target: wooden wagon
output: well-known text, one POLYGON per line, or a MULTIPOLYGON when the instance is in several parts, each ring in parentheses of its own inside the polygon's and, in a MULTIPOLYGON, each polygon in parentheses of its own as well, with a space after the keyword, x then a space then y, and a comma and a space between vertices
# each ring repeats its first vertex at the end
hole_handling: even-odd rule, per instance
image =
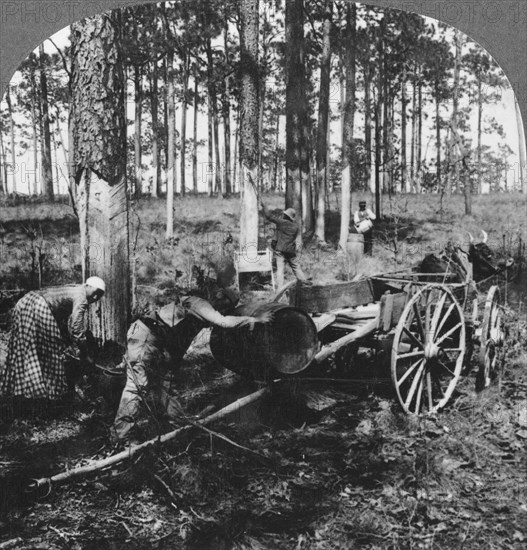
MULTIPOLYGON (((275 297, 275 305, 269 304, 260 307, 274 309, 280 313, 284 307, 290 309, 289 315, 307 313, 313 322, 311 327, 305 319, 301 319, 301 334, 309 344, 306 334, 313 332, 318 340, 315 350, 306 344, 292 361, 276 360, 281 354, 269 355, 275 341, 289 342, 294 348, 299 339, 288 334, 287 323, 293 326, 291 318, 283 322, 278 335, 270 336, 269 330, 262 328, 243 335, 215 329, 211 339, 211 348, 216 357, 228 367, 238 372, 248 373, 248 365, 257 365, 256 372, 267 378, 290 376, 301 377, 307 369, 323 362, 335 353, 352 370, 359 360, 359 348, 370 348, 388 354, 392 381, 399 401, 407 414, 435 413, 448 403, 462 374, 466 373, 476 349, 479 362, 478 389, 488 386, 499 370, 500 356, 504 341, 499 288, 494 284, 483 294, 470 278, 461 283, 449 281, 447 274, 428 274, 408 272, 396 272, 355 281, 321 286, 310 286, 292 283, 283 288, 275 297), (238 352, 242 342, 246 354, 238 352), (313 352, 306 355, 306 348, 313 352)), ((241 314, 254 314, 245 307, 241 314)))

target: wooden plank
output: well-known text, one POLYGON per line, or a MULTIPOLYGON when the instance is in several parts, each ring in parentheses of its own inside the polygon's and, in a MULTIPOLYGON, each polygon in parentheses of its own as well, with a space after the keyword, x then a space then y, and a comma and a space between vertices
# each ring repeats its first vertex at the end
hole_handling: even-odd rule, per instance
POLYGON ((369 279, 364 280, 328 285, 314 285, 310 287, 302 285, 297 285, 295 300, 295 305, 311 313, 318 313, 329 312, 339 308, 356 306, 369 304, 375 301, 371 285, 369 279))
POLYGON ((382 321, 382 330, 387 333, 391 327, 392 315, 394 299, 394 294, 388 294, 383 297, 384 299, 383 303, 381 303, 382 321))

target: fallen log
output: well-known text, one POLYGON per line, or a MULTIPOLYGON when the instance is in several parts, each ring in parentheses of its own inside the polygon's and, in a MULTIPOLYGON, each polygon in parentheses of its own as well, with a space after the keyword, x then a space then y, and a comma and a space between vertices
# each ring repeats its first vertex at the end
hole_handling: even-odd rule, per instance
POLYGON ((101 460, 93 461, 83 466, 57 474, 51 477, 35 479, 29 486, 30 491, 44 487, 50 488, 52 484, 57 485, 76 478, 85 477, 130 459, 148 448, 163 444, 167 442, 175 439, 182 433, 194 428, 194 424, 206 425, 218 420, 222 419, 239 410, 243 407, 260 399, 269 392, 269 388, 266 387, 237 400, 216 412, 192 424, 178 428, 172 431, 137 445, 133 445, 122 451, 116 454, 101 460))

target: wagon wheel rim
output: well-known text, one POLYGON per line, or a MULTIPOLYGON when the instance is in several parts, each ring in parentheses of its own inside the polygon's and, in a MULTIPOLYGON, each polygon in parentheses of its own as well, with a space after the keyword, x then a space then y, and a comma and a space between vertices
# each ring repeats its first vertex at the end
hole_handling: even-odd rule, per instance
POLYGON ((499 350, 502 347, 504 338, 501 312, 499 287, 495 285, 488 290, 483 315, 480 339, 480 348, 478 360, 480 366, 475 389, 480 390, 489 387, 493 379, 495 379, 499 372, 500 357, 499 350))
POLYGON ((416 293, 407 304, 396 327, 392 349, 391 374, 397 396, 405 412, 412 414, 434 414, 446 405, 453 393, 461 374, 466 347, 465 334, 465 321, 463 311, 452 292, 445 285, 429 285, 416 293))

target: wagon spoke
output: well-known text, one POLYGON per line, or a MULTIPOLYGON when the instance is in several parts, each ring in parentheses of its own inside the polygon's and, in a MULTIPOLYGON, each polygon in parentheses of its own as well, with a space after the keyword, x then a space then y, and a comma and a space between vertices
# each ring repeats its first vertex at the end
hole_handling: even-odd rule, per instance
POLYGON ((406 399, 405 404, 406 409, 408 409, 411 402, 412 402, 415 392, 420 381, 422 377, 422 374, 424 370, 425 362, 423 361, 416 374, 413 380, 406 399))
POLYGON ((430 411, 432 411, 434 407, 433 405, 432 386, 432 382, 431 375, 430 371, 427 371, 426 375, 428 403, 429 412, 430 411))
POLYGON ((423 340, 424 342, 425 336, 425 331, 422 323, 422 319, 419 310, 417 306, 417 303, 414 303, 413 306, 414 311, 417 322, 417 325, 420 333, 423 340))
POLYGON ((454 377, 456 376, 454 372, 452 372, 440 359, 438 362, 439 366, 440 365, 452 375, 452 377, 454 377))
POLYGON ((424 383, 424 375, 422 375, 419 382, 415 406, 415 414, 419 414, 421 406, 421 402, 424 383))
POLYGON ((464 323, 460 322, 457 324, 443 335, 440 339, 439 339, 434 343, 438 346, 444 341, 452 334, 463 326, 463 324, 464 323))
POLYGON ((447 320, 454 309, 456 305, 454 301, 450 306, 443 317, 442 321, 441 322, 435 333, 435 336, 438 336, 446 321, 447 320))
POLYGON ((398 355, 397 354, 397 359, 403 359, 420 356, 424 355, 424 351, 422 350, 416 350, 416 351, 405 353, 398 355))
POLYGON ((404 328, 403 326, 403 331, 407 334, 414 343, 422 349, 424 349, 424 346, 422 342, 405 326, 404 328))
POLYGON ((434 310, 434 313, 432 321, 432 326, 431 328, 433 332, 433 335, 435 338, 436 332, 434 329, 437 325, 439 321, 440 315, 442 311, 446 301, 448 294, 447 293, 443 293, 441 297, 434 310))
POLYGON ((415 368, 423 362, 423 360, 419 360, 409 367, 397 383, 398 386, 401 386, 410 375, 415 369, 415 368))

